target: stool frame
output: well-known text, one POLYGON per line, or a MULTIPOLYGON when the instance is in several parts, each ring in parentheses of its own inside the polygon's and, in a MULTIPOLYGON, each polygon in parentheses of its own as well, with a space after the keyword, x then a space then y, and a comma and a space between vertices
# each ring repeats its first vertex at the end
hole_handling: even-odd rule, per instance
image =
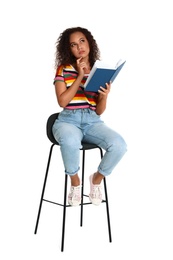
MULTIPOLYGON (((64 187, 64 194, 63 203, 59 203, 45 199, 44 196, 49 171, 50 161, 51 163, 52 152, 55 145, 60 145, 56 142, 51 145, 49 154, 48 159, 43 185, 41 195, 38 212, 35 227, 34 234, 37 234, 38 227, 41 214, 41 212, 43 201, 55 204, 63 207, 62 231, 61 240, 61 252, 65 251, 64 250, 65 231, 66 215, 66 208, 71 206, 67 204, 67 194, 68 176, 69 175, 65 174, 64 187)), ((90 202, 84 202, 84 197, 88 197, 89 196, 84 194, 84 184, 85 164, 85 154, 86 150, 97 149, 99 149, 101 158, 103 157, 103 153, 102 148, 94 144, 84 143, 82 143, 82 148, 79 150, 82 150, 82 166, 81 187, 81 202, 79 206, 80 206, 80 226, 83 226, 83 206, 86 205, 93 204, 90 202)), ((104 177, 103 182, 105 197, 106 198, 101 201, 106 204, 106 208, 107 220, 108 228, 109 242, 112 242, 111 228, 110 219, 109 208, 108 199, 107 186, 106 181, 106 177, 104 177)))

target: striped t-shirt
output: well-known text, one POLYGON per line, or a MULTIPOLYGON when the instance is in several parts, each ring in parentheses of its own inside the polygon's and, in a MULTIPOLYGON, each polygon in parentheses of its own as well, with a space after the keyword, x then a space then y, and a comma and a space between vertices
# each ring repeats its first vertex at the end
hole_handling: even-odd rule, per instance
MULTIPOLYGON (((81 83, 76 93, 76 94, 70 102, 65 108, 68 109, 82 109, 89 108, 93 110, 97 109, 96 108, 96 102, 98 95, 97 93, 93 92, 88 92, 84 91, 84 83, 85 83, 88 76, 88 74, 85 74, 83 78, 81 83)), ((69 88, 73 83, 76 80, 78 73, 73 66, 69 64, 70 65, 60 65, 57 69, 56 74, 54 80, 54 84, 58 81, 65 82, 67 88, 69 88)))

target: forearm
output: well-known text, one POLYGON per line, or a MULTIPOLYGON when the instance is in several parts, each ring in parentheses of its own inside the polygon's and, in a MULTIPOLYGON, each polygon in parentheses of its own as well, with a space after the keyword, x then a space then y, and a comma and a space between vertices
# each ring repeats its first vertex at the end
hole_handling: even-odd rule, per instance
POLYGON ((109 83, 106 83, 106 88, 100 87, 100 89, 98 91, 99 94, 97 100, 96 112, 99 116, 100 115, 105 111, 107 102, 107 98, 110 91, 111 85, 111 83, 107 84, 109 83))
POLYGON ((61 107, 66 107, 73 98, 75 95, 80 85, 82 78, 83 77, 78 76, 77 78, 71 86, 59 95, 57 95, 58 103, 61 107))
POLYGON ((98 100, 96 108, 96 112, 99 116, 100 115, 105 111, 107 102, 107 97, 101 97, 103 98, 98 98, 98 100))

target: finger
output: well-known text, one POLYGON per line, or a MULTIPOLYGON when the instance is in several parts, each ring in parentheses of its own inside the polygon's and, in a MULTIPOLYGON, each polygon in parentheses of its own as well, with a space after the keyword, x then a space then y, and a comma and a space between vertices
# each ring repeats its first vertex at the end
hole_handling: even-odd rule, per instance
POLYGON ((104 87, 100 86, 100 89, 105 92, 106 89, 104 87))
POLYGON ((106 83, 106 87, 109 88, 111 85, 111 83, 106 83))
POLYGON ((111 84, 107 84, 106 82, 106 87, 108 88, 106 88, 109 92, 111 88, 111 84))
POLYGON ((79 64, 82 58, 81 56, 78 60, 77 58, 77 63, 79 64))
POLYGON ((98 93, 103 96, 106 96, 107 95, 106 92, 101 91, 103 90, 98 90, 98 93))

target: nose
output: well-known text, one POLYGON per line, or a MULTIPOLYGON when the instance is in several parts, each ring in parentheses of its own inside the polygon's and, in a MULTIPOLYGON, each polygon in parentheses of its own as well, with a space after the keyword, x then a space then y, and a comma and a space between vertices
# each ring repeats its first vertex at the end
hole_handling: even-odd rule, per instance
POLYGON ((78 44, 78 49, 81 49, 81 44, 78 44))

